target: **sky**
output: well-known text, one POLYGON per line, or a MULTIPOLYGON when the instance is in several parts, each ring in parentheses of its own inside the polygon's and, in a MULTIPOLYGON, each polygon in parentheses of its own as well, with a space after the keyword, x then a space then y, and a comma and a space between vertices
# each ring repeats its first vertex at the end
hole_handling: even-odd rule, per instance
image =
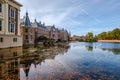
POLYGON ((38 22, 45 22, 46 25, 53 25, 53 24, 58 28, 63 28, 69 31, 73 35, 77 35, 82 36, 80 35, 85 35, 89 32, 93 32, 94 35, 96 35, 104 31, 110 31, 114 29, 115 28, 120 28, 120 0, 15 0, 19 2, 24 6, 21 9, 21 17, 22 19, 24 15, 25 17, 26 10, 29 14, 29 17, 31 22, 33 22, 36 18, 38 22))

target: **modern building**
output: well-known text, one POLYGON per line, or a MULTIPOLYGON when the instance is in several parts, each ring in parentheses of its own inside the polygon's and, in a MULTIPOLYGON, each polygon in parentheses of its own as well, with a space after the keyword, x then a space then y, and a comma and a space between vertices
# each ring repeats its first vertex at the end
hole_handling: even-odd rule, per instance
POLYGON ((22 38, 20 34, 20 8, 22 5, 16 1, 14 0, 0 0, 0 48, 4 48, 15 47, 22 46, 22 38))
POLYGON ((35 39, 35 35, 34 26, 33 28, 29 18, 28 13, 27 11, 26 14, 23 18, 22 20, 21 18, 21 24, 20 31, 22 36, 23 44, 24 45, 34 45, 35 39))

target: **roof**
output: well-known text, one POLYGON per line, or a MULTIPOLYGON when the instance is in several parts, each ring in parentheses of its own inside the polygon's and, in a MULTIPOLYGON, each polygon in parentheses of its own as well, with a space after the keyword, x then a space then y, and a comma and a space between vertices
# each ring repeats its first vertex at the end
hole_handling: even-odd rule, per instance
POLYGON ((9 0, 16 4, 20 6, 24 6, 15 0, 9 0))
POLYGON ((28 27, 32 26, 31 25, 30 18, 29 20, 28 12, 26 12, 26 16, 23 17, 23 19, 21 19, 21 25, 28 27))
POLYGON ((37 22, 36 18, 33 24, 32 22, 32 26, 35 27, 42 28, 43 29, 47 29, 44 22, 42 25, 40 20, 40 22, 37 22))

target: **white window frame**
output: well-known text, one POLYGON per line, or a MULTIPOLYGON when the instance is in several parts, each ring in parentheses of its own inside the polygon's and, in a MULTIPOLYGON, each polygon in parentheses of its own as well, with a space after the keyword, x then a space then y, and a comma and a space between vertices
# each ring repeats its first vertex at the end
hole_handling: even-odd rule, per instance
POLYGON ((0 19, 0 24, 1 22, 0 27, 0 31, 2 31, 2 19, 0 19))
POLYGON ((10 32, 13 33, 15 32, 15 25, 14 23, 10 23, 10 32), (12 27, 14 28, 12 32, 12 27), (13 26, 13 25, 14 25, 14 26, 13 26))
POLYGON ((1 4, 0 9, 0 14, 2 11, 2 3, 0 1, 0 6, 1 4))
POLYGON ((10 10, 10 16, 11 18, 15 18, 15 9, 11 7, 10 10), (12 16, 12 12, 13 10, 13 14, 12 16))

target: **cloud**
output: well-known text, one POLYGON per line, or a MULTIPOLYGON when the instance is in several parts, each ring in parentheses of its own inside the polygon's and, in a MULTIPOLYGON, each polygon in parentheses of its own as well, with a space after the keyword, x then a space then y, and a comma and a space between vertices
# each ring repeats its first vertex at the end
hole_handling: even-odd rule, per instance
MULTIPOLYGON (((71 33, 74 34, 84 34, 89 31, 94 30, 93 32, 98 32, 102 31, 105 26, 105 24, 107 24, 107 28, 111 27, 116 25, 109 22, 113 22, 112 18, 113 19, 114 19, 119 20, 115 18, 117 18, 119 17, 120 11, 120 5, 119 0, 113 0, 109 1, 103 0, 16 0, 24 5, 23 6, 21 9, 21 19, 25 14, 27 10, 29 13, 30 20, 33 22, 33 21, 36 17, 37 21, 41 21, 46 23, 46 25, 51 25, 55 24, 57 26, 55 27, 64 28, 68 30, 73 32, 71 33), (99 30, 99 28, 103 28, 101 29, 99 30)), ((113 21, 118 25, 119 25, 119 21, 115 22, 115 20, 113 21)))
MULTIPOLYGON (((33 1, 31 0, 27 1, 29 0, 17 0, 25 5, 23 6, 22 10, 21 15, 23 17, 27 9, 29 13, 29 15, 32 21, 36 18, 39 20, 43 21, 44 22, 49 25, 51 24, 55 24, 59 26, 68 25, 68 26, 73 25, 79 25, 81 24, 80 20, 79 23, 77 20, 73 20, 72 18, 77 16, 80 12, 80 5, 74 5, 77 3, 72 0, 69 0, 69 2, 66 0, 58 0, 60 1, 52 0, 51 1, 45 0, 39 0, 33 1), (24 9, 27 8, 26 10, 24 9), (28 3, 29 2, 29 5, 28 3)), ((77 1, 79 0, 75 0, 77 1)))

